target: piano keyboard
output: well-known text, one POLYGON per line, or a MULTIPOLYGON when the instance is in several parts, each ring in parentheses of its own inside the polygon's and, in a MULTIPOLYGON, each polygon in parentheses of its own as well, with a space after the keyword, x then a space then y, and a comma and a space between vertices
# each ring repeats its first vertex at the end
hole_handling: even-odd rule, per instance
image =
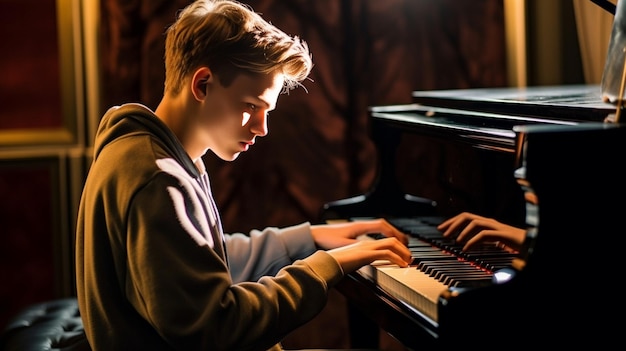
MULTIPOLYGON (((461 252, 462 245, 457 244, 453 239, 443 238, 442 233, 435 228, 443 219, 438 217, 417 217, 413 218, 403 218, 389 219, 390 223, 409 235, 409 247, 413 255, 414 260, 408 268, 402 268, 384 261, 377 261, 360 269, 359 273, 371 280, 393 297, 431 319, 434 323, 438 323, 438 301, 441 294, 445 291, 452 291, 491 285, 494 280, 493 276, 495 271, 511 266, 516 254, 505 250, 492 243, 486 243, 477 248, 467 252, 461 252)), ((377 239, 378 235, 371 235, 364 239, 377 239)))

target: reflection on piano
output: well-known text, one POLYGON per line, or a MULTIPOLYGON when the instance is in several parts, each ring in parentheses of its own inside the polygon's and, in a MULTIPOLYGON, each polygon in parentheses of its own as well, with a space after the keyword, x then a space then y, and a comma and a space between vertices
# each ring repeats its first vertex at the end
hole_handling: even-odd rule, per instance
POLYGON ((414 93, 415 104, 374 107, 370 109, 371 135, 380 153, 380 167, 376 183, 369 194, 325 204, 323 214, 324 220, 357 220, 364 217, 381 216, 412 237, 410 244, 415 260, 409 268, 401 268, 379 261, 347 276, 338 288, 350 302, 353 347, 378 347, 377 332, 379 326, 409 349, 472 345, 482 347, 533 346, 546 341, 551 345, 570 345, 580 342, 593 342, 600 347, 615 342, 616 335, 606 315, 622 304, 613 280, 621 274, 620 249, 612 241, 626 233, 621 222, 626 200, 626 172, 620 164, 620 157, 626 149, 626 125, 603 122, 616 108, 600 101, 599 86, 570 86, 522 90, 510 89, 481 89, 414 93), (406 194, 403 189, 420 182, 421 170, 412 168, 405 180, 397 171, 397 163, 407 162, 398 146, 407 136, 435 143, 448 143, 478 156, 461 159, 457 162, 477 161, 475 165, 463 164, 462 171, 488 175, 493 173, 504 179, 481 180, 479 195, 440 180, 454 181, 455 176, 439 177, 439 184, 424 184, 421 189, 440 186, 451 193, 436 199, 406 194), (511 224, 517 220, 527 231, 526 247, 520 252, 509 252, 493 243, 473 252, 463 253, 454 241, 442 238, 435 227, 441 220, 462 210, 483 214, 511 224), (567 94, 584 94, 596 90, 597 101, 578 99, 563 101, 567 94))

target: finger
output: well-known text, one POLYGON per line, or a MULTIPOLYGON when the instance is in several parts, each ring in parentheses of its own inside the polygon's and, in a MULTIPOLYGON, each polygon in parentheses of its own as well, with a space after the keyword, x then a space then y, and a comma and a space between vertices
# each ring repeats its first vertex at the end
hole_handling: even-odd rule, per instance
POLYGON ((456 221, 458 216, 454 216, 454 217, 449 218, 438 225, 437 228, 438 229, 442 231, 443 231, 456 221))
POLYGON ((474 220, 474 221, 469 222, 457 236, 456 239, 457 242, 464 242, 474 237, 481 232, 481 228, 478 223, 474 220))
POLYGON ((449 237, 454 235, 452 234, 458 233, 463 227, 467 226, 468 221, 464 218, 457 217, 447 225, 447 227, 442 234, 445 237, 449 237))
POLYGON ((499 223, 491 219, 477 217, 467 224, 467 225, 459 234, 456 239, 457 241, 462 242, 466 241, 478 234, 485 231, 490 230, 492 231, 497 229, 499 223))
POLYGON ((470 250, 483 241, 483 239, 480 233, 467 240, 465 243, 462 249, 463 251, 467 251, 470 250))
POLYGON ((380 226, 382 227, 381 232, 385 237, 391 237, 395 238, 405 245, 409 244, 408 243, 408 235, 401 231, 384 219, 380 219, 380 226))
POLYGON ((463 247, 463 251, 471 249, 476 246, 483 243, 488 242, 502 241, 506 241, 505 235, 501 232, 496 231, 492 230, 483 230, 468 240, 463 247))
POLYGON ((399 259, 401 260, 408 265, 408 263, 412 262, 412 254, 411 252, 404 243, 396 242, 395 244, 394 242, 394 247, 393 252, 398 255, 399 259))
POLYGON ((392 232, 388 235, 386 236, 394 238, 401 242, 403 245, 407 245, 408 243, 408 235, 404 233, 397 230, 392 230, 392 232))
POLYGON ((459 233, 462 229, 471 224, 471 222, 480 217, 469 212, 463 212, 449 219, 441 225, 443 232, 443 237, 449 237, 459 233))
POLYGON ((400 267, 408 267, 412 260, 413 259, 406 259, 400 256, 394 252, 392 251, 388 251, 388 256, 386 259, 390 261, 390 262, 399 266, 400 267))
POLYGON ((409 263, 412 259, 411 253, 409 249, 403 244, 394 238, 385 238, 372 242, 372 249, 382 252, 386 250, 390 253, 392 253, 395 257, 393 262, 399 264, 398 259, 405 263, 409 263))
POLYGON ((404 257, 406 255, 401 254, 389 249, 385 249, 383 250, 376 250, 372 257, 373 257, 370 263, 377 261, 386 261, 392 264, 398 265, 400 267, 408 267, 411 262, 412 262, 412 258, 408 258, 404 257))

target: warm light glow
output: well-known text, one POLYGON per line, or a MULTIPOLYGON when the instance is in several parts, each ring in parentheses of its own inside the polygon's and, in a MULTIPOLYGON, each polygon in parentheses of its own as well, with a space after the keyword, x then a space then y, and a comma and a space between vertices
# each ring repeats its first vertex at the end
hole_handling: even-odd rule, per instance
POLYGON ((609 44, 614 16, 592 2, 585 0, 574 0, 574 8, 575 12, 579 42, 585 79, 585 84, 600 84, 607 55, 609 48, 609 44))
POLYGON ((527 86, 527 65, 526 58, 527 54, 526 49, 526 19, 525 0, 504 0, 505 20, 505 27, 507 59, 507 69, 509 86, 519 87, 523 87, 527 86))
POLYGON ((246 125, 250 119, 251 118, 251 114, 247 112, 243 112, 242 119, 242 126, 246 125))

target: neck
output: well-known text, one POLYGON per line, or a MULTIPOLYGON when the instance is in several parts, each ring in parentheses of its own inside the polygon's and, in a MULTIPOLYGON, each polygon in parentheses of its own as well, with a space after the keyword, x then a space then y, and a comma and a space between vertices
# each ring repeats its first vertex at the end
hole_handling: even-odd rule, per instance
POLYGON ((155 111, 156 116, 176 135, 186 151, 195 163, 207 151, 198 145, 194 138, 193 127, 191 117, 195 115, 191 107, 181 96, 173 97, 166 94, 161 101, 155 111))

